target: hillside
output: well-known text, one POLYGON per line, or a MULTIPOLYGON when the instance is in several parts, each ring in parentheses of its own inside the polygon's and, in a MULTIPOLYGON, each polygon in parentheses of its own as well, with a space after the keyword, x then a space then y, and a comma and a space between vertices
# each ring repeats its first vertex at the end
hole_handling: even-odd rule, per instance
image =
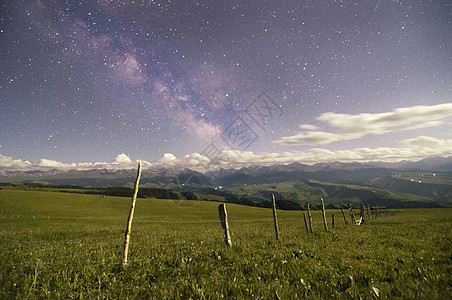
POLYGON ((227 208, 232 245, 230 249, 225 246, 223 230, 218 219, 218 203, 199 201, 171 201, 155 199, 137 199, 129 255, 129 266, 124 271, 118 268, 121 259, 128 214, 130 209, 130 198, 75 194, 8 187, 0 189, 0 240, 5 241, 0 252, 0 282, 2 299, 97 299, 328 299, 332 298, 347 299, 390 299, 395 298, 450 299, 451 209, 402 210, 357 226, 345 225, 339 210, 327 209, 326 214, 330 231, 325 232, 320 210, 312 212, 313 234, 307 234, 303 225, 303 213, 295 211, 278 211, 280 238, 276 242, 271 208, 267 209, 227 204, 227 208), (331 222, 333 213, 337 216, 334 229, 331 222))

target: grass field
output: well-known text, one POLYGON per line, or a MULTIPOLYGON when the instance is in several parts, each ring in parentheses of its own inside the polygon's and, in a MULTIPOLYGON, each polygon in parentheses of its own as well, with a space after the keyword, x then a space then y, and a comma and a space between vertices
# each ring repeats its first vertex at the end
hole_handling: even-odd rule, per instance
POLYGON ((280 234, 280 240, 276 243, 271 210, 227 204, 229 222, 233 245, 231 249, 225 248, 223 232, 218 219, 218 203, 209 202, 138 199, 133 224, 128 268, 121 271, 118 267, 122 256, 123 237, 131 199, 125 198, 3 188, 0 193, 0 299, 53 298, 89 299, 94 298, 133 299, 219 299, 223 298, 268 299, 389 298, 452 299, 452 209, 402 210, 395 214, 360 226, 345 226, 339 211, 326 211, 329 221, 333 212, 336 217, 336 228, 324 233, 320 211, 313 212, 314 235, 306 235, 301 211, 278 211, 280 234))

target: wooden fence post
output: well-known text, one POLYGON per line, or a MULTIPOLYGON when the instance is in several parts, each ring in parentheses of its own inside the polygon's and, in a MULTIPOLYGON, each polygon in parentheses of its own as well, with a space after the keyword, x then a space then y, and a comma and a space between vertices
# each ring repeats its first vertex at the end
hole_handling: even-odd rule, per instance
POLYGON ((351 219, 351 223, 354 224, 356 224, 355 218, 353 212, 351 204, 349 202, 348 206, 351 219))
POLYGON ((219 213, 219 217, 221 222, 221 224, 224 230, 225 236, 225 242, 228 247, 231 247, 232 245, 231 237, 230 237, 228 221, 226 207, 224 203, 218 206, 219 213))
POLYGON ((125 268, 127 266, 128 260, 128 254, 130 239, 131 230, 132 226, 132 222, 134 214, 135 205, 138 192, 140 178, 141 176, 141 161, 138 161, 138 166, 137 175, 135 183, 131 206, 128 219, 127 227, 125 233, 124 249, 123 253, 123 257, 122 261, 121 268, 125 268))
POLYGON ((371 220, 373 219, 373 217, 371 213, 370 205, 368 203, 367 208, 368 219, 371 220))
POLYGON ((365 223, 366 216, 365 215, 366 213, 363 202, 361 202, 360 207, 360 213, 361 219, 361 223, 365 223))
POLYGON ((324 224, 324 228, 326 232, 328 232, 328 228, 327 223, 325 209, 324 202, 323 198, 320 198, 321 202, 322 212, 324 224))
POLYGON ((347 220, 344 212, 342 203, 340 198, 339 197, 339 202, 341 210, 341 212, 343 216, 345 225, 348 225, 348 221, 347 220))
POLYGON ((312 218, 310 210, 310 206, 308 202, 307 204, 307 208, 308 218, 309 229, 311 234, 313 233, 312 218))
POLYGON ((271 194, 272 201, 273 207, 273 211, 274 225, 275 229, 276 239, 277 241, 279 238, 279 234, 278 225, 276 209, 276 204, 274 194, 271 194))
POLYGON ((332 229, 334 229, 335 225, 335 218, 333 213, 332 215, 332 229))
POLYGON ((306 214, 307 213, 303 212, 304 221, 305 227, 307 234, 309 234, 309 231, 307 221, 306 214))

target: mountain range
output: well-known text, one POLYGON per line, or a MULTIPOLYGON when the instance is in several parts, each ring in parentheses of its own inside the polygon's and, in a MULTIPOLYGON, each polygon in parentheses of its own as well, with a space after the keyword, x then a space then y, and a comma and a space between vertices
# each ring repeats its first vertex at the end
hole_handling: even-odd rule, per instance
MULTIPOLYGON (((157 171, 143 170, 139 187, 147 188, 152 197, 152 190, 166 190, 181 198, 198 199, 231 202, 253 205, 268 206, 270 194, 274 194, 280 207, 297 209, 309 201, 315 208, 321 196, 332 207, 337 207, 340 198, 344 203, 356 204, 363 202, 373 205, 382 205, 395 208, 414 207, 437 207, 452 206, 452 157, 433 157, 414 162, 382 163, 378 162, 362 163, 342 163, 338 162, 317 164, 312 166, 298 163, 260 167, 249 167, 238 169, 219 170, 204 174, 189 169, 181 170, 164 169, 157 171)), ((116 170, 100 169, 79 171, 75 170, 66 171, 51 169, 49 170, 17 171, 0 171, 0 182, 9 183, 25 183, 91 187, 132 187, 136 174, 136 170, 116 170)))

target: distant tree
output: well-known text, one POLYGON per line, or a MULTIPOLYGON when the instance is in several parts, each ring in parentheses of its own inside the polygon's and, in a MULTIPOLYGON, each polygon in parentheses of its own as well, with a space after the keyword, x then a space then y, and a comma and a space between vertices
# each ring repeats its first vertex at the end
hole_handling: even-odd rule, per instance
POLYGON ((299 204, 293 201, 287 200, 278 200, 280 201, 276 201, 277 208, 285 210, 301 210, 301 208, 299 204))
POLYGON ((198 199, 194 193, 189 191, 185 192, 181 192, 181 193, 186 200, 198 200, 198 199))

